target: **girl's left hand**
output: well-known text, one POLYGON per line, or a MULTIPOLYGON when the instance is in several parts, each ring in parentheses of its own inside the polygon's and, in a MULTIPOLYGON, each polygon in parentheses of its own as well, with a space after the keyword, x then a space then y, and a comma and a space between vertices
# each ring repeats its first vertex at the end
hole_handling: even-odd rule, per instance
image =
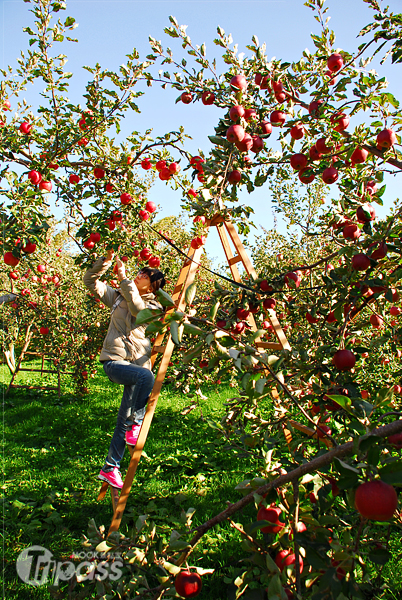
POLYGON ((116 259, 117 273, 117 274, 119 281, 121 281, 126 278, 126 274, 125 267, 124 263, 117 257, 116 259))

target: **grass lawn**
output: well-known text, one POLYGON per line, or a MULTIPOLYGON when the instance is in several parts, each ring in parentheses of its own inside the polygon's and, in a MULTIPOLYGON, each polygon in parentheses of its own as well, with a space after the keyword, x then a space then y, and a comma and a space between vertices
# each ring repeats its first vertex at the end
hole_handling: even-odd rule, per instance
MULTIPOLYGON (((96 477, 107 453, 121 398, 122 388, 109 382, 100 365, 94 380, 90 380, 91 393, 82 400, 75 397, 68 377, 63 380, 63 392, 60 401, 54 391, 13 389, 9 395, 4 395, 9 376, 7 367, 3 364, 0 379, 3 388, 4 471, 2 494, 4 522, 4 541, 3 597, 9 600, 47 600, 52 597, 46 585, 35 587, 24 584, 17 575, 15 565, 18 554, 31 545, 44 546, 52 552, 56 561, 68 560, 70 554, 82 552, 82 534, 86 534, 90 518, 107 529, 113 516, 109 493, 101 503, 96 500, 101 483, 96 477)), ((258 475, 259 465, 255 459, 235 448, 228 449, 225 443, 208 424, 208 420, 219 421, 223 413, 225 400, 236 395, 236 391, 224 384, 218 386, 205 386, 203 392, 207 398, 200 401, 199 407, 184 415, 180 413, 193 400, 165 386, 162 391, 141 462, 135 478, 120 531, 126 533, 140 515, 148 513, 157 519, 178 518, 183 508, 195 507, 193 525, 199 525, 242 497, 234 488, 239 482, 258 475)), ((242 550, 240 535, 226 523, 203 536, 196 564, 205 568, 214 568, 216 573, 204 577, 200 600, 225 600, 229 597, 226 576, 232 579, 234 568, 248 555, 242 550)), ((393 557, 384 567, 383 574, 391 589, 377 597, 388 600, 401 600, 402 564, 399 540, 392 538, 390 545, 393 557)), ((248 506, 243 513, 235 515, 237 521, 252 522, 256 517, 255 506, 248 506)), ((37 375, 20 373, 18 383, 39 383, 37 375)), ((44 383, 51 385, 57 383, 54 375, 47 375, 44 383)), ((130 458, 127 452, 122 465, 123 477, 130 458)), ((379 570, 378 565, 372 565, 372 577, 379 570)))
MULTIPOLYGON (((99 504, 96 499, 101 483, 96 477, 107 453, 121 398, 122 387, 111 384, 100 366, 96 377, 91 380, 91 394, 83 399, 75 399, 67 377, 63 381, 63 393, 59 402, 55 391, 13 389, 4 399, 4 439, 5 479, 2 487, 5 519, 5 562, 4 579, 7 599, 46 599, 51 597, 45 586, 35 587, 24 585, 16 575, 15 562, 18 554, 29 545, 41 545, 49 549, 57 560, 67 560, 72 552, 82 552, 81 534, 86 533, 89 519, 93 518, 98 526, 102 524, 108 529, 112 516, 110 494, 99 504)), ((121 529, 123 533, 137 516, 153 510, 168 514, 193 506, 196 510, 192 524, 200 524, 226 507, 226 501, 237 501, 241 496, 233 488, 249 474, 255 476, 255 461, 244 456, 238 460, 236 451, 230 455, 222 449, 224 442, 217 440, 215 432, 207 423, 206 419, 219 420, 225 400, 234 395, 234 390, 224 385, 203 390, 208 399, 201 401, 201 411, 198 407, 185 416, 179 412, 191 403, 192 399, 163 388, 142 459, 134 481, 121 529)), ((208 554, 205 566, 226 569, 241 557, 240 541, 236 532, 226 525, 212 536, 206 536, 205 545, 208 554), (219 540, 231 542, 221 546, 219 540)), ((34 383, 39 380, 32 374, 20 373, 17 383, 34 383)), ((10 380, 7 368, 3 364, 2 383, 10 380)), ((127 451, 122 464, 123 477, 130 458, 127 451)), ((213 587, 215 599, 221 597, 215 580, 213 587)), ((53 375, 47 375, 45 385, 54 385, 53 375)), ((210 598, 207 584, 200 598, 210 598)), ((223 585, 222 598, 228 597, 223 585)))

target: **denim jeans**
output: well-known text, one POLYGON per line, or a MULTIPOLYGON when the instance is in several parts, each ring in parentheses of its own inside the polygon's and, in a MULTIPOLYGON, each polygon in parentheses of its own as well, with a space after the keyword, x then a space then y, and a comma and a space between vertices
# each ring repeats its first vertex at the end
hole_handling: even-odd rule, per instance
POLYGON ((125 434, 128 428, 134 423, 141 424, 145 414, 145 407, 154 384, 154 375, 150 370, 125 361, 114 360, 110 360, 103 363, 103 367, 106 374, 111 381, 118 384, 124 385, 124 390, 116 425, 106 460, 103 469, 106 472, 113 470, 114 467, 120 468, 120 463, 123 457, 126 445, 125 438, 125 434))

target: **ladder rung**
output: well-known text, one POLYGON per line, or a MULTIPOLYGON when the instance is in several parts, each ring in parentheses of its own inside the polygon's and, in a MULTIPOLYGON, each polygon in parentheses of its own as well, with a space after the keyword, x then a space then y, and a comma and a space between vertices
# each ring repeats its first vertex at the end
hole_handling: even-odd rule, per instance
POLYGON ((240 255, 238 255, 233 257, 228 260, 229 265, 232 265, 242 261, 242 259, 240 255))
POLYGON ((273 342, 258 342, 258 341, 254 344, 259 348, 268 348, 278 350, 282 350, 283 348, 283 346, 281 344, 273 342))
POLYGON ((153 348, 153 352, 161 352, 161 353, 165 351, 166 345, 162 345, 164 346, 154 346, 153 348))

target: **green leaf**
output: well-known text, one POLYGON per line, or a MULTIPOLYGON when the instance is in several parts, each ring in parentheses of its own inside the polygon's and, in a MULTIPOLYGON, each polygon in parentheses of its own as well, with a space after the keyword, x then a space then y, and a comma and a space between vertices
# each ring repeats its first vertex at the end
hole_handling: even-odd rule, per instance
POLYGON ((205 333, 205 331, 198 327, 192 324, 188 323, 184 323, 184 332, 191 335, 204 335, 205 333))
POLYGON ((157 296, 159 301, 162 305, 163 306, 170 307, 176 307, 175 303, 168 293, 166 293, 163 289, 159 289, 157 292, 157 296))
POLYGON ((382 565, 386 564, 392 557, 392 555, 390 551, 389 551, 385 548, 374 548, 368 555, 368 557, 373 563, 377 564, 382 565))
POLYGON ((180 346, 179 333, 179 326, 177 322, 173 320, 170 324, 170 333, 173 341, 175 345, 180 346))
POLYGON ((341 407, 350 412, 351 407, 352 403, 350 398, 346 396, 342 395, 328 395, 329 400, 330 399, 334 402, 340 405, 341 407))
POLYGON ((186 353, 184 355, 182 360, 184 364, 187 364, 191 362, 196 357, 201 355, 203 347, 203 342, 197 345, 197 346, 186 353))
POLYGON ((187 288, 185 292, 185 301, 187 305, 191 305, 192 304, 195 297, 196 291, 196 284, 197 283, 193 282, 187 288))
POLYGON ((369 435, 360 439, 359 444, 359 450, 364 453, 372 446, 382 439, 378 436, 374 435, 369 435))
POLYGON ((208 139, 215 145, 224 146, 222 147, 228 148, 232 146, 232 143, 230 142, 225 138, 217 136, 208 136, 208 139))
POLYGON ((141 325, 149 322, 162 314, 161 311, 156 311, 149 309, 142 309, 137 315, 135 320, 135 324, 137 325, 141 325))
POLYGON ((402 459, 389 463, 379 470, 379 474, 381 479, 385 482, 391 485, 402 485, 402 459))

